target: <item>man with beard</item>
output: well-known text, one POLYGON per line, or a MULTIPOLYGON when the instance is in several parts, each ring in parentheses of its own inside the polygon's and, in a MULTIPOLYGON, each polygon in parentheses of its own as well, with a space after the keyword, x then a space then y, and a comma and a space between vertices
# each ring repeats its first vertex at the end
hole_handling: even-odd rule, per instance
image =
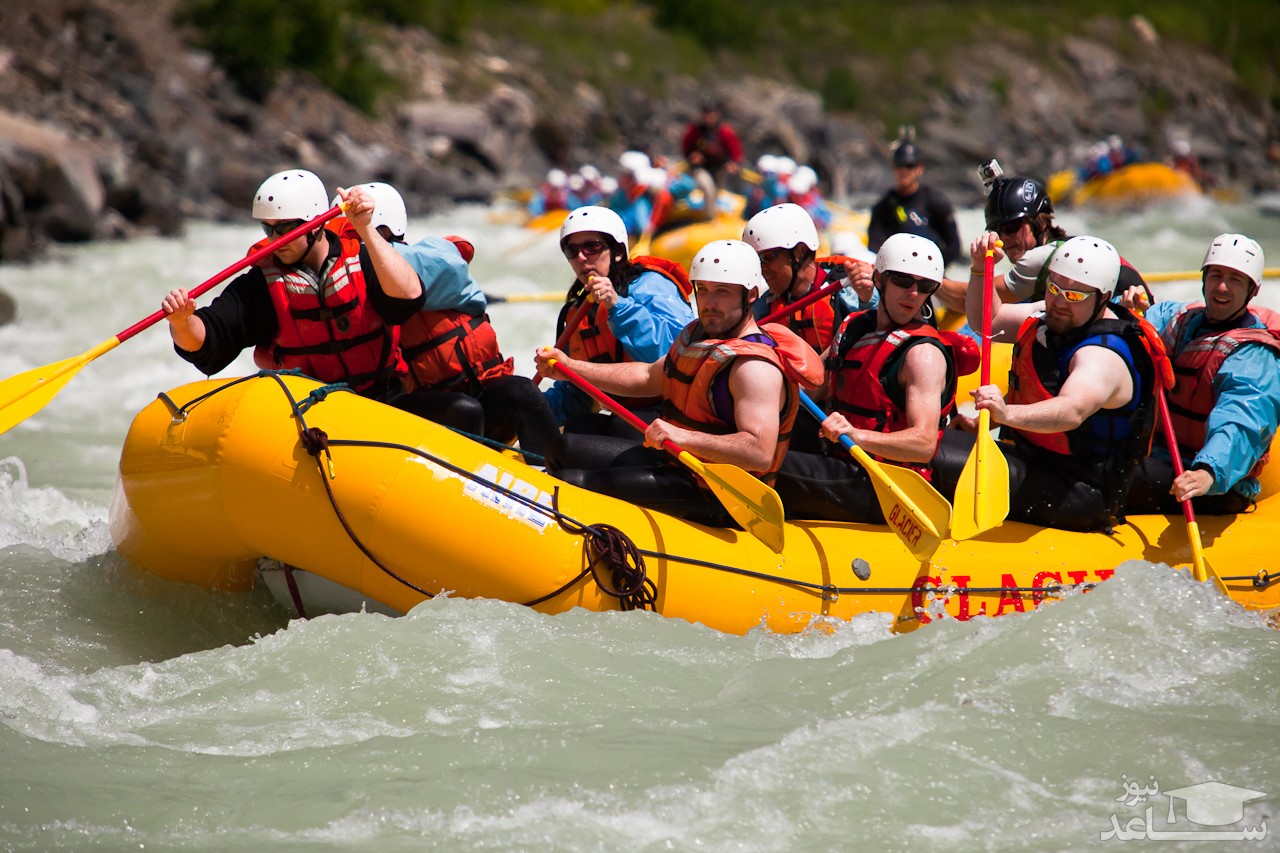
MULTIPOLYGON (((969 337, 936 329, 922 317, 925 304, 941 282, 944 268, 941 251, 931 240, 913 234, 895 234, 886 239, 876 256, 872 277, 879 299, 875 308, 852 314, 843 323, 826 355, 827 379, 826 407, 831 413, 821 424, 821 434, 834 443, 844 434, 877 459, 911 468, 930 480, 933 457, 955 406, 956 375, 972 373, 978 366, 977 346, 969 337)), ((829 444, 835 451, 823 455, 792 450, 783 461, 776 487, 789 518, 819 519, 882 524, 885 520, 868 473, 843 449, 829 444)))
MULTIPOLYGON (((1226 233, 1214 238, 1202 263, 1203 303, 1162 302, 1150 307, 1145 316, 1160 332, 1172 360, 1176 381, 1168 396, 1171 420, 1186 470, 1176 477, 1164 442, 1158 442, 1133 483, 1126 507, 1129 512, 1178 513, 1180 502, 1193 498, 1195 511, 1207 514, 1232 514, 1248 510, 1260 492, 1259 473, 1268 460, 1270 445, 1280 419, 1280 318, 1271 310, 1248 305, 1259 291, 1265 263, 1261 245, 1245 235, 1226 233)), ((1137 289, 1126 294, 1139 311, 1147 308, 1147 294, 1137 289)))
MULTIPOLYGON (((548 469, 565 482, 706 524, 729 527, 734 523, 719 503, 688 469, 659 449, 667 439, 703 461, 736 465, 770 483, 784 456, 798 409, 798 382, 812 388, 822 381, 822 363, 812 348, 783 325, 757 326, 750 309, 763 284, 757 252, 742 241, 718 240, 703 246, 690 268, 698 307, 698 319, 684 328, 664 358, 648 363, 631 362, 608 364, 572 359, 553 347, 540 350, 535 358, 539 375, 556 377, 554 361, 559 361, 608 394, 633 397, 662 396, 661 415, 647 427, 643 444, 591 436, 596 442, 613 441, 615 452, 603 468, 573 468, 575 455, 570 448, 560 459, 548 458, 548 469)), ((597 450, 589 455, 593 461, 602 458, 597 450)))
MULTIPOLYGON (((1121 258, 1110 242, 1082 235, 1065 241, 1049 264, 1045 302, 1006 304, 993 293, 992 335, 1015 341, 1007 398, 997 385, 985 385, 973 392, 978 410, 990 410, 992 422, 1003 426, 1001 447, 1009 463, 1010 519, 1072 530, 1109 529, 1122 518, 1123 500, 1138 462, 1148 454, 1154 421, 1154 382, 1171 383, 1172 379, 1158 334, 1148 323, 1117 304, 1109 304, 1120 278, 1121 258)), ((996 233, 986 232, 971 245, 972 266, 979 267, 989 249, 1002 258, 996 233)), ((973 287, 966 294, 969 324, 979 328, 983 318, 983 288, 973 287)))

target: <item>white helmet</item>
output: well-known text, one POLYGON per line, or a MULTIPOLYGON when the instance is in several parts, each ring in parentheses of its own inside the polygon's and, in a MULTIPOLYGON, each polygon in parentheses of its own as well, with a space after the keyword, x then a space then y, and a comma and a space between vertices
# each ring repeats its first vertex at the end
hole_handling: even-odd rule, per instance
POLYGON ((652 167, 641 179, 641 183, 655 190, 660 190, 665 189, 668 185, 669 180, 667 171, 661 167, 652 167))
POLYGON ((581 175, 576 173, 567 177, 567 181, 569 190, 578 194, 585 189, 587 185, 586 179, 581 175))
POLYGON ((328 196, 322 180, 311 171, 292 169, 273 174, 262 183, 255 194, 252 209, 252 218, 262 220, 271 220, 311 219, 325 212, 330 208, 326 203, 328 196))
POLYGON ((624 248, 628 246, 628 235, 626 227, 620 216, 609 208, 598 206, 583 206, 569 213, 562 224, 559 238, 562 243, 570 235, 583 232, 598 232, 609 236, 624 248))
POLYGON ((819 247, 819 239, 816 226, 810 214, 802 207, 793 203, 782 203, 762 210, 751 218, 744 229, 742 239, 758 252, 775 248, 791 249, 801 244, 816 252, 819 247))
POLYGON ((890 236, 883 242, 875 258, 874 269, 876 273, 891 272, 900 272, 930 281, 941 282, 944 274, 944 263, 940 247, 932 241, 920 235, 905 233, 898 233, 890 236))
POLYGON ((1111 299, 1117 286, 1121 264, 1118 252, 1109 242, 1093 236, 1077 236, 1069 239, 1059 247, 1049 264, 1049 272, 1059 275, 1078 283, 1095 288, 1101 292, 1105 301, 1111 299))
POLYGON ((617 180, 611 176, 603 176, 599 181, 600 192, 604 195, 612 195, 618 188, 617 180))
POLYGON ((361 186, 373 196, 375 207, 371 222, 373 229, 384 224, 394 236, 404 239, 407 232, 407 214, 404 200, 398 191, 389 184, 381 182, 371 182, 361 186))
POLYGON ((810 167, 805 166, 800 168, 787 182, 788 191, 802 195, 812 190, 817 185, 817 176, 810 167))
POLYGON ((598 182, 601 177, 600 171, 593 165, 588 164, 580 167, 579 173, 587 182, 598 182))
POLYGON ((757 168, 763 174, 776 174, 778 170, 777 162, 779 158, 775 155, 771 154, 765 154, 760 156, 757 162, 757 168))
POLYGON ((797 164, 795 160, 787 156, 779 156, 775 162, 777 174, 784 177, 794 174, 797 168, 797 164))
POLYGON ((1220 265, 1241 272, 1253 281, 1256 286, 1260 286, 1263 276, 1265 262, 1263 250, 1256 241, 1242 234, 1224 233, 1214 238, 1206 254, 1201 267, 1202 273, 1209 265, 1220 265))
POLYGON ((651 168, 651 163, 649 157, 641 151, 625 151, 619 158, 619 165, 625 173, 627 172, 639 178, 643 177, 647 171, 651 168))
POLYGON ((716 240, 704 245, 694 258, 690 267, 690 281, 705 281, 740 285, 747 288, 763 288, 765 284, 762 276, 759 258, 754 248, 746 243, 735 240, 716 240))
POLYGON ((547 173, 546 180, 549 185, 554 188, 561 188, 565 186, 567 182, 567 175, 562 169, 554 168, 547 173))

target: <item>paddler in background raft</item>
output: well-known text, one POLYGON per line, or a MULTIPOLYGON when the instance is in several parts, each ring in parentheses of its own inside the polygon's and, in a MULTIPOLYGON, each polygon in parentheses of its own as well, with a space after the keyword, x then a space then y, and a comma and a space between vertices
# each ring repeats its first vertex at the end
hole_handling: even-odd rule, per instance
MULTIPOLYGON (((995 384, 984 385, 973 392, 978 410, 989 409, 993 423, 1004 426, 998 446, 1008 461, 1011 520, 1070 530, 1106 530, 1123 520, 1124 498, 1139 462, 1149 454, 1155 418, 1154 383, 1172 384, 1172 373, 1158 334, 1147 322, 1111 300, 1116 291, 1122 262, 1114 246, 1097 237, 1081 236, 1066 240, 1050 261, 1045 302, 1009 304, 993 293, 992 336, 1014 341, 1008 396, 995 384)), ((943 494, 953 493, 969 444, 957 449, 953 438, 970 438, 951 430, 935 463, 935 484, 943 494)), ((979 268, 989 250, 998 262, 1002 254, 995 232, 980 236, 971 246, 972 265, 979 268)), ((968 318, 971 325, 982 326, 984 288, 974 287, 968 293, 968 318)))
MULTIPOLYGON (((917 470, 927 481, 931 475, 931 463, 955 406, 956 377, 978 369, 978 349, 972 339, 954 332, 937 331, 923 316, 924 306, 943 278, 942 252, 933 242, 917 235, 898 234, 888 237, 877 254, 871 281, 878 296, 874 308, 854 313, 844 321, 829 351, 823 353, 826 369, 826 408, 831 414, 821 423, 820 434, 835 443, 845 434, 874 458, 917 470)), ((789 451, 775 481, 788 518, 815 519, 884 524, 884 513, 869 475, 844 448, 827 443, 832 453, 789 451)), ((799 431, 818 434, 812 423, 799 431)))
MULTIPOLYGON (((507 444, 519 437, 522 449, 541 456, 551 435, 559 430, 539 391, 529 378, 513 375, 513 361, 502 357, 495 330, 488 320, 486 299, 469 272, 475 246, 461 237, 425 237, 412 244, 406 243, 407 214, 402 195, 388 183, 376 182, 360 186, 375 199, 376 207, 370 224, 412 268, 425 291, 421 308, 400 327, 400 348, 407 370, 404 380, 405 392, 389 401, 396 407, 463 432, 507 444)), ((352 227, 339 218, 333 226, 343 238, 352 238, 352 227)))
MULTIPOLYGON (((245 348, 256 347, 259 366, 281 369, 300 368, 304 373, 326 383, 344 382, 361 394, 384 402, 401 392, 405 366, 399 355, 397 326, 415 314, 423 304, 424 290, 417 274, 372 225, 376 202, 366 189, 338 189, 352 232, 343 238, 320 227, 297 238, 231 282, 208 306, 198 309, 185 288, 172 290, 161 303, 178 354, 209 376, 222 370, 245 348)), ((259 187, 252 205, 252 218, 259 219, 268 238, 281 236, 330 209, 323 181, 309 171, 294 169, 272 175, 259 187)))
POLYGON ((722 240, 709 243, 698 252, 691 266, 698 306, 698 319, 686 326, 667 354, 651 363, 604 364, 571 358, 555 348, 544 348, 535 355, 539 375, 557 376, 555 362, 563 364, 606 393, 662 399, 661 417, 648 425, 643 444, 613 439, 612 454, 592 454, 605 462, 587 469, 566 438, 566 453, 548 455, 548 469, 568 483, 713 526, 732 526, 733 522, 721 504, 688 470, 658 448, 668 440, 702 461, 737 466, 770 483, 786 451, 799 406, 798 386, 815 387, 823 381, 821 361, 810 346, 782 325, 757 326, 750 309, 763 284, 758 257, 752 247, 740 241, 722 240))
MULTIPOLYGON (((575 276, 559 316, 556 339, 572 359, 604 364, 626 362, 650 363, 664 356, 682 329, 695 318, 687 298, 691 287, 685 270, 676 262, 649 256, 629 257, 627 230, 619 215, 606 207, 582 207, 569 214, 560 230, 560 247, 575 276)), ((619 418, 595 413, 595 405, 589 396, 566 381, 557 381, 544 392, 554 417, 570 433, 625 436, 635 440, 640 436, 619 418)), ((637 415, 648 421, 656 414, 660 400, 656 397, 626 401, 637 415)))
POLYGON ((1261 489, 1257 476, 1268 460, 1270 444, 1280 422, 1280 315, 1268 309, 1248 305, 1259 292, 1265 264, 1262 247, 1246 235, 1227 233, 1213 238, 1202 264, 1203 302, 1192 303, 1165 301, 1150 306, 1146 291, 1131 289, 1124 297, 1159 331, 1174 365, 1175 384, 1167 396, 1171 419, 1185 471, 1176 478, 1166 443, 1156 441, 1151 457, 1144 462, 1128 494, 1128 512, 1177 514, 1180 502, 1191 498, 1195 512, 1208 515, 1234 514, 1251 509, 1261 489))

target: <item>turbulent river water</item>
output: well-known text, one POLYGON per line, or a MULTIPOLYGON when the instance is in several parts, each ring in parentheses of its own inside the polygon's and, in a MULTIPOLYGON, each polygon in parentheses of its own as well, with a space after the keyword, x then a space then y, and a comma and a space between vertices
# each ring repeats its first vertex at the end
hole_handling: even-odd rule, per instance
MULTIPOLYGON (((876 615, 807 634, 733 636, 643 613, 543 615, 510 603, 441 598, 397 620, 367 613, 294 622, 266 593, 214 593, 145 576, 114 554, 106 524, 120 446, 133 414, 165 389, 199 377, 174 355, 162 323, 91 363, 45 408, 0 438, 0 849, 303 849, 584 850, 1055 850, 1116 843, 1154 831, 1194 833, 1161 844, 1177 849, 1275 849, 1280 825, 1259 842, 1280 798, 1280 634, 1187 575, 1159 565, 1133 564, 1091 593, 1024 615, 937 624, 899 637, 876 615), (1196 792, 1178 801, 1171 825, 1167 792, 1211 781, 1246 789, 1242 823, 1191 822, 1196 792)), ((169 286, 192 286, 236 259, 260 234, 249 226, 193 225, 184 237, 60 248, 37 265, 0 267, 0 285, 19 299, 19 319, 0 330, 0 378, 78 354, 154 311, 169 286)), ((1206 203, 1133 215, 1063 216, 1069 232, 1104 235, 1143 271, 1196 269, 1211 236, 1230 229, 1255 235, 1280 266, 1280 220, 1206 203)), ((490 293, 563 292, 570 275, 551 238, 539 240, 481 207, 411 222, 411 235, 466 233, 478 246, 475 276, 490 293)), ((528 374, 533 347, 551 339, 555 305, 505 303, 490 309, 505 349, 528 374)), ((1159 298, 1192 298, 1197 284, 1155 285, 1159 298)), ((973 236, 981 216, 970 210, 961 216, 962 237, 973 236)), ((1260 301, 1280 308, 1280 281, 1271 281, 1260 301)), ((252 371, 244 357, 225 376, 252 371)))

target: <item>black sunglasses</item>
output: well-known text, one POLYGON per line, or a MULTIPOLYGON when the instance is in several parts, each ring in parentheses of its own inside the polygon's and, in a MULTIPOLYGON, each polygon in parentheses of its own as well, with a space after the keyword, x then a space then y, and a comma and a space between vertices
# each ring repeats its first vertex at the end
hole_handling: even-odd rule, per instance
POLYGON ((887 271, 883 273, 889 283, 903 289, 908 289, 915 287, 920 294, 927 296, 933 294, 940 286, 940 282, 930 280, 895 271, 887 271))
POLYGON ((999 226, 996 230, 999 236, 1003 238, 1008 238, 1017 234, 1022 228, 1026 221, 1026 218, 1020 218, 999 226))
POLYGON ((261 222, 264 233, 267 237, 272 238, 281 237, 302 225, 305 224, 306 220, 296 219, 271 224, 266 222, 261 222))
POLYGON ((600 240, 591 240, 576 244, 567 242, 561 246, 564 255, 566 259, 571 260, 583 253, 587 259, 595 258, 607 248, 606 244, 600 240))

